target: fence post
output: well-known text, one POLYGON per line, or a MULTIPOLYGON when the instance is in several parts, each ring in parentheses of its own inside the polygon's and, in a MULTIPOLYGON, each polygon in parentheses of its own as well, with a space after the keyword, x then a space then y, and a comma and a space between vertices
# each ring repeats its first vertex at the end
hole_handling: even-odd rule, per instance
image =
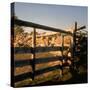
POLYGON ((34 81, 35 71, 35 53, 36 41, 36 28, 34 28, 33 32, 32 41, 33 53, 32 57, 33 59, 32 64, 32 68, 33 74, 32 78, 34 81))
POLYGON ((63 61, 64 57, 63 56, 64 44, 64 35, 62 33, 62 52, 61 50, 62 54, 62 65, 61 70, 62 68, 61 73, 61 78, 63 75, 63 61))
POLYGON ((73 63, 72 61, 73 68, 72 66, 73 70, 75 67, 75 63, 74 65, 75 60, 74 62, 75 58, 75 50, 76 40, 76 36, 77 26, 77 22, 75 22, 75 28, 73 34, 73 63))

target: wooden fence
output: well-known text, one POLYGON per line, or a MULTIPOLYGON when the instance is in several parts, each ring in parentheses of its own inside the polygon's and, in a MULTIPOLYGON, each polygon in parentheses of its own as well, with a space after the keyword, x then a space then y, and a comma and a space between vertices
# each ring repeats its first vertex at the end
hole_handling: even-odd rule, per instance
MULTIPOLYGON (((52 71, 58 69, 62 70, 62 68, 70 64, 60 65, 60 64, 50 67, 44 68, 39 70, 35 70, 35 65, 37 64, 49 62, 56 61, 62 61, 63 59, 68 60, 68 59, 70 60, 71 58, 67 56, 65 56, 63 55, 63 51, 66 50, 70 49, 70 50, 72 54, 72 48, 68 47, 65 47, 63 42, 61 48, 60 46, 46 47, 36 47, 36 28, 46 30, 57 32, 60 32, 61 33, 63 38, 64 38, 63 34, 68 35, 74 36, 73 35, 71 32, 67 32, 67 31, 55 28, 42 25, 37 24, 30 22, 28 22, 16 19, 12 19, 12 22, 11 27, 13 27, 12 29, 14 29, 14 27, 15 24, 21 26, 33 27, 34 28, 33 31, 34 31, 33 38, 33 47, 19 47, 13 48, 12 46, 12 51, 10 52, 14 54, 11 57, 12 61, 11 59, 12 70, 11 68, 12 71, 11 76, 14 78, 12 79, 11 80, 12 85, 13 83, 12 87, 13 86, 15 85, 13 84, 19 81, 26 80, 24 79, 32 78, 33 81, 36 75, 37 76, 44 73, 52 71), (60 51, 62 52, 62 56, 57 56, 40 58, 36 58, 35 54, 38 53, 48 52, 50 51, 60 51), (14 68, 24 66, 26 66, 29 65, 32 67, 32 72, 28 72, 23 74, 18 75, 14 75, 14 68), (33 59, 23 60, 14 60, 14 58, 13 58, 15 54, 22 54, 24 53, 31 53, 33 55, 33 59)), ((14 32, 12 32, 12 35, 14 35, 14 32)), ((14 36, 13 37, 14 39, 14 36)))
MULTIPOLYGON (((46 57, 40 58, 35 58, 35 61, 32 60, 34 59, 22 60, 14 60, 15 64, 14 63, 14 67, 19 67, 29 65, 33 66, 31 65, 35 64, 34 65, 38 64, 49 63, 47 62, 57 61, 61 60, 61 61, 66 58, 69 59, 71 59, 67 56, 68 57, 58 56, 54 56, 52 57, 48 57, 44 58, 46 57)), ((61 67, 59 63, 58 65, 56 65, 52 67, 44 68, 45 69, 35 70, 34 72, 30 72, 20 75, 15 76, 15 82, 23 80, 31 77, 32 78, 34 79, 35 76, 45 73, 51 71, 58 69, 62 69, 62 65, 61 67), (34 75, 32 74, 34 73, 34 75)), ((51 47, 39 47, 41 48, 37 47, 34 52, 36 53, 41 52, 57 51, 61 51, 62 49, 62 47, 53 47, 55 48, 51 47)), ((33 53, 34 47, 33 49, 31 48, 15 48, 15 54, 16 54, 20 53, 18 54, 25 53, 32 53, 33 55, 32 51, 33 53)), ((64 50, 67 50, 68 48, 69 47, 64 47, 64 50)))

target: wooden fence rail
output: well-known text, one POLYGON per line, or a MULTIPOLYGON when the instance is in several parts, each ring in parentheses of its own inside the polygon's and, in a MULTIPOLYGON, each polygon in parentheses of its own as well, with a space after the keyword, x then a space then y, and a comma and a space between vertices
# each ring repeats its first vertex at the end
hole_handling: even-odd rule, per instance
MULTIPOLYGON (((36 48, 28 47, 16 47, 14 50, 15 55, 16 54, 27 53, 31 53, 35 52, 38 53, 43 52, 56 51, 61 51, 62 49, 62 47, 56 46, 52 47, 34 47, 36 48)), ((64 48, 63 46, 64 50, 66 50, 70 47, 64 46, 64 48)))
POLYGON ((19 81, 25 80, 31 78, 33 78, 33 76, 32 72, 28 72, 26 73, 14 76, 14 83, 15 83, 19 81))
POLYGON ((16 19, 12 21, 13 23, 12 24, 16 23, 14 24, 21 26, 31 27, 35 28, 42 29, 49 31, 59 32, 64 33, 70 35, 72 35, 72 33, 61 29, 51 27, 47 26, 34 23, 21 20, 17 19, 16 19))

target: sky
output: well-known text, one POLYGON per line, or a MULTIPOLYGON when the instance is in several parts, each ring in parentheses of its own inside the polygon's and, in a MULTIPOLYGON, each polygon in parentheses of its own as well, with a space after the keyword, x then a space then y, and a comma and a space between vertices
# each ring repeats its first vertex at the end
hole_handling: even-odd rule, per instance
POLYGON ((19 19, 32 22, 37 23, 39 24, 48 26, 61 29, 65 29, 66 30, 68 28, 74 27, 74 24, 76 20, 78 24, 78 28, 80 26, 86 25, 86 27, 88 26, 87 22, 88 18, 87 15, 88 17, 88 8, 85 6, 72 6, 58 5, 42 4, 25 3, 16 2, 15 5, 15 14, 19 19))

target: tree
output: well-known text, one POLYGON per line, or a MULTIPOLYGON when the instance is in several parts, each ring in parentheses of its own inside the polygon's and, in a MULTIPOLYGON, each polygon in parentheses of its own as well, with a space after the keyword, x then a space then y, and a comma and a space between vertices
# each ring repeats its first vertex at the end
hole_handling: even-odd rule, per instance
MULTIPOLYGON (((11 30, 13 36, 13 31, 15 36, 20 33, 23 33, 25 31, 22 29, 23 28, 19 26, 14 24, 13 21, 14 23, 14 19, 18 19, 18 17, 16 16, 11 16, 12 25, 11 30)), ((14 15, 15 15, 15 14, 14 13, 14 15)))
POLYGON ((20 26, 16 25, 15 25, 14 29, 14 33, 15 37, 16 35, 24 32, 24 31, 20 26))

